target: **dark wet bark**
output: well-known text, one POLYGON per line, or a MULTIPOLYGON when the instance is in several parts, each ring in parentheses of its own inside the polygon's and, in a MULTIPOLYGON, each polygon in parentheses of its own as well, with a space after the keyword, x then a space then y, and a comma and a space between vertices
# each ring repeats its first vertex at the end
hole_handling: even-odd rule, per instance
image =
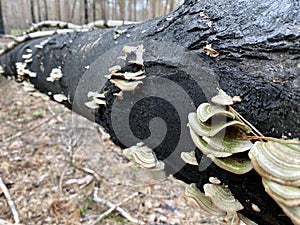
MULTIPOLYGON (((37 39, 24 43, 0 58, 0 62, 7 76, 16 75, 15 62, 22 62, 22 57, 28 47, 33 50, 33 62, 26 67, 38 74, 37 78, 29 78, 38 90, 44 93, 63 93, 70 99, 62 104, 87 118, 101 124, 110 134, 114 142, 123 148, 134 144, 137 138, 143 140, 152 135, 148 124, 154 117, 159 117, 165 121, 167 127, 165 137, 154 149, 158 158, 165 161, 168 173, 174 173, 177 178, 189 183, 196 183, 201 190, 210 176, 217 177, 228 186, 245 208, 241 213, 260 224, 291 224, 290 220, 286 217, 277 205, 265 192, 259 176, 253 171, 243 175, 235 175, 218 168, 212 164, 202 172, 197 167, 183 164, 179 157, 180 152, 175 152, 175 147, 181 144, 179 139, 189 132, 181 127, 187 123, 171 101, 177 100, 183 108, 196 107, 201 103, 207 101, 215 94, 218 85, 230 95, 238 95, 244 100, 233 107, 239 112, 266 136, 280 137, 284 135, 290 138, 300 137, 299 115, 300 107, 300 35, 299 31, 300 21, 300 5, 299 1, 277 0, 226 1, 210 0, 198 1, 190 0, 170 14, 142 24, 126 27, 127 32, 114 40, 114 29, 98 30, 84 33, 78 32, 50 37, 42 50, 33 47, 49 38, 37 39), (102 77, 117 60, 118 56, 124 55, 121 50, 124 45, 135 45, 143 43, 145 49, 144 58, 147 78, 139 89, 125 94, 122 101, 114 96, 120 90, 102 77), (84 103, 88 101, 87 95, 89 91, 106 91, 107 106, 95 111, 87 108, 84 103), (161 83, 158 78, 165 78, 177 84, 191 100, 186 102, 184 97, 161 83), (120 117, 113 119, 115 124, 121 123, 128 113, 130 132, 121 127, 116 128, 112 125, 112 112, 119 110, 120 117), (46 81, 52 69, 61 67, 64 75, 60 81, 50 83, 46 81), (208 43, 214 48, 220 55, 213 59, 202 50, 208 43), (152 96, 148 96, 133 104, 136 95, 142 95, 143 92, 149 92, 152 96), (258 205, 262 212, 254 212, 250 203, 258 205), (126 143, 116 134, 121 133, 125 135, 126 143), (175 45, 181 50, 175 53, 175 45), (179 46, 187 48, 188 52, 179 46), (192 67, 194 62, 194 69, 186 69, 192 67), (157 96, 169 96, 164 98, 157 96)), ((191 151, 195 146, 188 140, 182 147, 180 151, 191 151)), ((201 153, 196 151, 200 163, 201 153)), ((133 71, 139 69, 132 66, 133 71)), ((183 110, 186 117, 188 113, 183 110)))

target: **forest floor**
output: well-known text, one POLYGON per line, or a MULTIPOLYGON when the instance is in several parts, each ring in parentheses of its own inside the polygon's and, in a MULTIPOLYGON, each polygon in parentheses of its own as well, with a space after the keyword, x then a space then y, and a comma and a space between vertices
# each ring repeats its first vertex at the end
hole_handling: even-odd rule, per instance
MULTIPOLYGON (((107 224, 111 225, 134 224, 122 216, 118 210, 114 210, 97 223, 98 217, 110 208, 105 205, 95 202, 93 196, 96 180, 89 171, 83 171, 83 167, 97 172, 101 183, 98 194, 98 198, 117 204, 129 197, 133 197, 125 203, 119 206, 142 224, 178 224, 182 225, 191 224, 226 224, 229 218, 212 217, 202 213, 196 206, 187 202, 183 197, 186 184, 172 178, 160 183, 153 180, 142 170, 122 155, 121 149, 112 144, 100 131, 98 125, 92 123, 57 104, 24 91, 21 85, 0 76, 0 174, 16 206, 22 224, 107 224)), ((11 209, 3 192, 0 187, 0 219, 13 223, 11 209)))

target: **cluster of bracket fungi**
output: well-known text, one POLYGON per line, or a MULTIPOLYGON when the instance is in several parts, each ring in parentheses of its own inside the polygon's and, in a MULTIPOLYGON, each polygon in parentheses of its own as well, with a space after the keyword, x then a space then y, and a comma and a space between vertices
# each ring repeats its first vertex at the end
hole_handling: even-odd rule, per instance
POLYGON ((281 142, 272 141, 264 142, 260 141, 255 143, 250 152, 249 151, 249 156, 256 171, 262 178, 263 184, 267 193, 271 196, 282 209, 287 216, 291 219, 294 224, 300 224, 300 144, 289 144, 281 142))
MULTIPOLYGON (((294 140, 290 141, 272 138, 257 137, 258 141, 253 144, 246 136, 250 133, 254 133, 248 122, 246 123, 230 105, 234 104, 234 99, 229 96, 220 89, 219 95, 214 97, 211 101, 215 104, 204 103, 199 106, 196 113, 189 114, 189 126, 192 139, 197 148, 205 155, 211 159, 217 166, 232 173, 239 174, 243 174, 248 172, 253 168, 262 178, 262 182, 266 191, 277 203, 294 224, 300 224, 300 147, 299 140, 294 140)), ((203 188, 205 193, 201 193, 193 184, 187 187, 185 196, 193 198, 204 211, 216 215, 221 215, 220 210, 227 211, 237 211, 243 208, 231 195, 230 191, 226 185, 215 184, 210 180, 212 184, 205 184, 203 188)), ((254 222, 237 213, 240 219, 247 224, 254 224, 254 222)), ((254 210, 259 212, 260 210, 257 205, 252 204, 254 210)), ((186 157, 181 158, 186 159, 186 157)))
MULTIPOLYGON (((120 89, 119 93, 114 93, 115 96, 122 98, 123 96, 123 92, 127 92, 134 91, 139 85, 143 83, 142 80, 146 77, 145 72, 143 57, 144 50, 144 46, 142 44, 137 46, 124 46, 122 50, 126 55, 117 58, 124 61, 126 65, 134 65, 140 69, 136 72, 128 71, 124 71, 121 65, 116 65, 108 69, 110 74, 104 76, 110 81, 110 82, 120 89), (134 54, 134 60, 129 60, 128 57, 134 54)), ((87 97, 92 99, 84 104, 89 108, 94 109, 101 107, 101 105, 106 106, 106 102, 105 95, 107 93, 101 93, 89 91, 87 97)))
MULTIPOLYGON (((219 89, 219 94, 212 99, 212 103, 204 103, 200 105, 195 113, 190 113, 188 117, 189 121, 188 125, 192 139, 197 148, 207 157, 211 159, 217 166, 234 174, 244 174, 253 169, 262 177, 262 182, 266 191, 278 204, 294 224, 300 224, 300 145, 299 140, 287 140, 271 138, 267 138, 257 134, 255 128, 247 121, 238 114, 231 106, 234 103, 240 101, 239 97, 230 97, 223 91, 219 89), (252 142, 248 134, 256 134, 256 141, 252 142)), ((246 224, 254 225, 255 223, 238 212, 244 208, 242 204, 234 197, 230 190, 229 186, 223 183, 216 177, 209 177, 209 183, 203 185, 204 193, 200 191, 196 184, 187 185, 185 192, 185 197, 198 205, 201 210, 212 215, 225 216, 226 214, 235 215, 246 224)), ((162 179, 165 177, 163 162, 157 159, 153 150, 140 143, 126 150, 123 153, 142 167, 152 172, 160 172, 159 178, 162 179)), ((199 165, 195 156, 195 151, 190 152, 182 152, 181 157, 186 163, 194 165, 199 165)), ((256 204, 252 203, 252 209, 257 212, 261 212, 259 208, 256 204)))

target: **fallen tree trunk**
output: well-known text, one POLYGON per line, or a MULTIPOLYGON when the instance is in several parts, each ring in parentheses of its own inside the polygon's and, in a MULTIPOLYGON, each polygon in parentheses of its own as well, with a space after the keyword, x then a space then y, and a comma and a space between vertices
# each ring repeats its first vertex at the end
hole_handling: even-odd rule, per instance
POLYGON ((180 157, 180 153, 195 150, 186 126, 189 113, 195 111, 197 106, 204 102, 210 102, 211 98, 217 94, 217 88, 221 88, 231 95, 241 96, 242 102, 233 107, 266 136, 296 138, 300 136, 299 116, 300 106, 300 71, 299 46, 300 6, 298 2, 271 0, 262 2, 257 0, 245 1, 188 0, 171 14, 144 23, 111 29, 76 32, 71 32, 30 40, 21 44, 0 57, 4 76, 13 77, 20 81, 28 80, 39 91, 85 117, 103 126, 116 144, 124 148, 134 145, 141 141, 153 149, 158 159, 164 161, 167 173, 171 174, 187 183, 196 183, 200 191, 210 177, 216 177, 229 187, 231 191, 244 207, 241 213, 259 224, 291 224, 290 220, 266 193, 261 182, 261 177, 253 170, 243 175, 236 175, 221 169, 211 162, 202 166, 205 159, 200 151, 196 151, 197 161, 202 167, 185 164, 180 157), (260 210, 253 210, 253 204, 257 205, 260 210))

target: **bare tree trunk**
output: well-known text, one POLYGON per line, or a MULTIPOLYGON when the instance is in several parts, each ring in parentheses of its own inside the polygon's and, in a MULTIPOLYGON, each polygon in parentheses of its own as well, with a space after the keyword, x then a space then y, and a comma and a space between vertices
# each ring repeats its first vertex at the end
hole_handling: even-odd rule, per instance
POLYGON ((132 0, 128 0, 130 1, 127 1, 127 7, 128 15, 126 19, 127 20, 132 21, 133 19, 133 4, 132 0))
POLYGON ((93 21, 96 21, 96 0, 93 0, 92 5, 92 15, 93 21))
POLYGON ((63 10, 64 14, 63 19, 64 17, 64 21, 71 22, 72 22, 71 18, 70 9, 70 1, 66 0, 62 3, 64 3, 63 6, 63 10))
POLYGON ((169 10, 170 12, 174 10, 174 1, 176 0, 170 0, 170 5, 169 10))
POLYGON ((72 9, 70 19, 71 17, 71 21, 73 22, 75 13, 76 6, 77 4, 77 0, 74 0, 72 9))
POLYGON ((41 5, 40 0, 37 0, 37 5, 38 19, 39 22, 42 21, 41 10, 41 5))
POLYGON ((100 6, 101 10, 100 9, 101 17, 99 17, 103 20, 107 20, 107 14, 106 1, 105 0, 101 0, 100 2, 100 6))
POLYGON ((153 0, 151 3, 151 9, 152 15, 151 13, 152 18, 155 18, 157 15, 157 1, 153 0))
POLYGON ((34 0, 30 0, 30 7, 31 17, 32 23, 36 23, 36 20, 34 8, 34 0))
POLYGON ((132 1, 134 2, 133 5, 134 19, 134 21, 137 21, 137 0, 132 1))
MULTIPOLYGON (((224 185, 228 187, 236 199, 243 205, 244 209, 238 212, 259 224, 270 225, 291 225, 291 221, 277 204, 266 192, 260 175, 253 170, 245 174, 238 175, 222 169, 213 163, 204 168, 183 163, 180 155, 181 151, 194 151, 196 147, 188 137, 179 152, 175 151, 183 135, 188 135, 187 120, 190 107, 194 108, 210 100, 220 87, 231 96, 239 96, 244 100, 233 107, 266 136, 296 138, 300 137, 299 115, 300 109, 299 45, 300 37, 298 32, 300 17, 299 3, 286 0, 223 0, 221 5, 219 0, 186 0, 184 4, 171 14, 138 25, 124 26, 119 29, 126 29, 126 35, 119 36, 116 42, 114 29, 96 30, 88 32, 76 32, 33 40, 24 43, 4 55, 0 56, 0 62, 5 76, 28 79, 37 89, 81 115, 102 125, 110 135, 115 144, 123 148, 136 144, 137 140, 147 141, 152 135, 161 134, 161 129, 165 131, 165 136, 156 136, 153 150, 157 159, 164 162, 166 172, 187 183, 196 183, 198 189, 203 190, 203 185, 210 183, 210 177, 217 177, 224 185), (136 49, 136 60, 124 69, 131 69, 131 73, 145 69, 145 77, 136 89, 133 85, 128 91, 128 82, 117 87, 117 81, 106 77, 110 68, 121 63, 120 57, 132 49, 136 49), (16 68, 16 63, 24 62, 24 54, 28 54, 28 49, 33 50, 32 61, 26 65, 26 69, 35 73, 29 77, 24 77, 24 71, 16 68), (92 92, 103 93, 105 101, 100 107, 92 110, 85 103, 96 100, 88 97, 92 92), (62 78, 49 83, 51 70, 61 68, 62 78), (184 164, 179 170, 173 169, 179 164, 184 164), (38 43, 43 43, 42 49, 36 47, 38 43), (119 96, 123 88, 123 97, 119 96)), ((197 161, 201 166, 203 155, 200 151, 195 151, 197 161)))
POLYGON ((118 0, 119 9, 120 11, 120 15, 119 19, 124 20, 125 20, 125 8, 126 4, 125 6, 125 0, 118 0))
POLYGON ((2 5, 2 0, 0 0, 0 34, 5 34, 4 21, 3 20, 2 5))
POLYGON ((45 14, 45 20, 48 20, 49 19, 48 14, 48 7, 47 0, 43 0, 45 9, 44 8, 45 12, 44 10, 45 14))
POLYGON ((88 8, 88 0, 84 0, 84 23, 87 24, 89 23, 88 8))
POLYGON ((61 9, 60 0, 56 0, 55 3, 56 3, 55 6, 56 6, 55 9, 57 12, 57 20, 61 20, 60 21, 62 20, 61 9))
POLYGON ((118 19, 119 18, 118 15, 118 9, 117 11, 118 5, 117 0, 113 0, 112 13, 112 18, 114 19, 118 19))
MULTIPOLYGON (((167 14, 169 5, 169 0, 166 0, 164 10, 164 14, 167 14)), ((171 0, 171 1, 172 1, 173 0, 171 0)))

